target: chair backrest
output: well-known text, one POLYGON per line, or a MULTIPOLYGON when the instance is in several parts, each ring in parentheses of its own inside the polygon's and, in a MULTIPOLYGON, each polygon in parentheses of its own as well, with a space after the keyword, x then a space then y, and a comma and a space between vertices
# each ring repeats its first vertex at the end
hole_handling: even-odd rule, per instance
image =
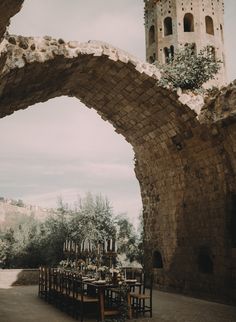
POLYGON ((138 282, 142 284, 144 280, 144 276, 143 269, 141 268, 136 268, 134 271, 133 276, 135 280, 136 278, 137 282, 138 282))
POLYGON ((83 302, 84 292, 84 285, 82 281, 82 278, 80 276, 74 275, 73 278, 73 297, 76 298, 80 297, 82 302, 83 302))
POLYGON ((152 295, 153 283, 153 274, 145 273, 144 275, 143 286, 142 290, 143 294, 146 294, 148 291, 150 295, 152 295))

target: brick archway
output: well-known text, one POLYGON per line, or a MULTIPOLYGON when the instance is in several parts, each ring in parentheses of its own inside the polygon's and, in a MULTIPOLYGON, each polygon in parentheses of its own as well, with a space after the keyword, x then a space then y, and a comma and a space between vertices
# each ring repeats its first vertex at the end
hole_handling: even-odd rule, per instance
POLYGON ((200 123, 195 112, 180 102, 177 93, 163 88, 158 84, 159 72, 154 66, 144 63, 132 56, 107 44, 99 42, 90 42, 82 44, 75 42, 66 43, 62 40, 57 40, 47 37, 41 39, 16 36, 7 36, 1 44, 0 73, 0 118, 8 115, 20 109, 24 109, 33 104, 63 95, 76 97, 89 108, 94 108, 103 119, 109 121, 118 133, 122 134, 133 147, 135 155, 135 172, 140 185, 143 204, 143 212, 145 229, 146 269, 150 271, 152 263, 152 254, 155 249, 161 249, 165 267, 161 276, 156 276, 156 282, 166 287, 174 287, 180 290, 195 291, 206 291, 210 289, 224 290, 226 278, 230 278, 230 270, 231 254, 228 227, 230 218, 230 196, 235 190, 232 161, 235 155, 228 147, 231 138, 228 133, 213 121, 200 123), (197 266, 197 250, 202 247, 209 248, 214 258, 215 276, 209 280, 209 276, 203 276, 197 266), (232 177, 228 176, 231 170, 232 177))

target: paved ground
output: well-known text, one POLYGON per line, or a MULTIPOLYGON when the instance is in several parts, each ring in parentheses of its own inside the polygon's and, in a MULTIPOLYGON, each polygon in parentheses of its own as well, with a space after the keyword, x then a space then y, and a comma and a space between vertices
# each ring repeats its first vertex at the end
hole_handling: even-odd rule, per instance
MULTIPOLYGON (((145 318, 138 319, 137 322, 220 322, 236 322, 236 307, 219 304, 191 298, 179 295, 166 293, 157 291, 154 291, 154 315, 153 319, 145 318)), ((0 322, 71 322, 76 321, 37 297, 37 287, 33 286, 5 288, 0 288, 0 322)))

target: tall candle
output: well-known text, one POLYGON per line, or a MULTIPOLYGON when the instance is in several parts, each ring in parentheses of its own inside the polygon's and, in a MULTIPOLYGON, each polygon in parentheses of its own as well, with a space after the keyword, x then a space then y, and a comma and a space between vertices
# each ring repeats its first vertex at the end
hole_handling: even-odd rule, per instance
POLYGON ((107 251, 107 241, 105 239, 104 246, 104 250, 106 254, 107 251))
POLYGON ((110 243, 110 251, 114 250, 113 249, 113 240, 111 238, 110 243))
POLYGON ((115 252, 117 252, 117 241, 115 241, 115 252))
POLYGON ((71 248, 72 245, 72 241, 70 239, 69 244, 70 244, 69 249, 70 253, 71 251, 72 246, 71 248))

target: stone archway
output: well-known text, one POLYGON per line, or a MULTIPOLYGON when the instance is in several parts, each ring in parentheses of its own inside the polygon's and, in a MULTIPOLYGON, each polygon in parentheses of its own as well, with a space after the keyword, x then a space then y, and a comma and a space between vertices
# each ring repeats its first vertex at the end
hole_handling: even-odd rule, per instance
POLYGON ((190 292, 199 291, 226 289, 226 280, 230 278, 231 249, 228 228, 230 213, 230 196, 235 190, 233 160, 235 156, 234 150, 229 152, 228 143, 231 137, 215 120, 210 120, 208 125, 204 116, 200 124, 195 112, 188 106, 180 102, 178 94, 160 86, 158 82, 160 75, 158 70, 153 66, 142 62, 130 55, 107 44, 99 42, 90 42, 82 44, 75 42, 66 43, 61 39, 57 40, 47 37, 41 39, 16 36, 6 36, 1 44, 0 73, 0 118, 36 103, 45 101, 51 98, 63 95, 76 97, 88 107, 96 110, 104 120, 108 120, 121 135, 132 145, 135 155, 135 172, 141 188, 145 231, 145 265, 147 270, 151 270, 153 249, 162 249, 165 263, 165 269, 161 279, 156 275, 156 281, 163 286, 190 292), (212 279, 198 271, 196 250, 200 247, 207 247, 213 255, 215 271, 212 279))

